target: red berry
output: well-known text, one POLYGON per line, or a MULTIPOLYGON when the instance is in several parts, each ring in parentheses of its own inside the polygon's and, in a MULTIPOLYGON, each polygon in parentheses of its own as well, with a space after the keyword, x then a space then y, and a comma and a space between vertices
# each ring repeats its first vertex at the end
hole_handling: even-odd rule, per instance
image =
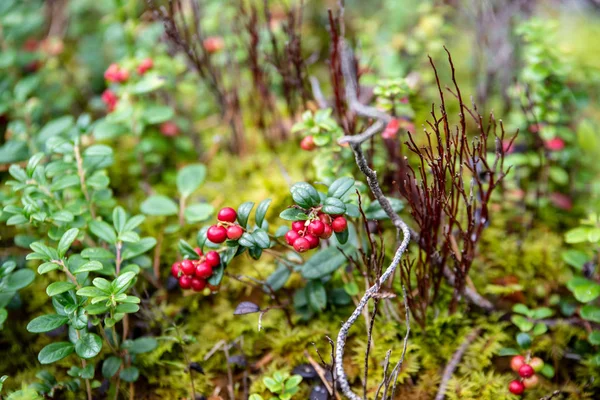
POLYGON ((172 264, 171 271, 172 276, 176 278, 179 278, 179 274, 181 270, 181 264, 180 262, 176 262, 172 264))
POLYGON ((551 151, 559 151, 565 148, 565 144, 564 140, 558 137, 555 137, 555 138, 548 140, 544 143, 546 148, 551 151))
POLYGON ((206 51, 211 54, 215 53, 223 49, 225 44, 223 38, 222 38, 218 36, 211 36, 206 38, 203 42, 203 46, 206 51))
POLYGON ((294 243, 300 236, 297 231, 293 230, 291 230, 287 232, 285 236, 286 241, 289 245, 293 245, 294 243))
POLYGON ((534 375, 535 371, 534 370, 530 365, 526 364, 525 364, 520 367, 518 372, 521 377, 524 378, 528 378, 534 375))
POLYGON ((182 289, 188 289, 191 287, 192 281, 192 277, 186 275, 182 275, 179 279, 179 284, 182 289))
POLYGON ((243 229, 238 225, 233 225, 227 228, 227 238, 231 240, 238 240, 243 234, 243 229))
POLYGON ((194 250, 198 256, 202 256, 203 254, 203 252, 201 248, 200 247, 196 247, 195 249, 194 247, 194 250))
POLYGON ((307 251, 310 247, 310 243, 307 239, 303 237, 300 237, 294 241, 293 246, 296 251, 300 253, 307 251))
POLYGON ((193 275, 195 270, 195 266, 193 262, 190 260, 183 260, 181 263, 181 271, 186 275, 193 275))
POLYGON ((345 231, 347 228, 347 222, 345 218, 343 217, 336 217, 332 222, 332 230, 335 232, 339 233, 345 231))
POLYGON ((205 261, 211 268, 217 267, 220 263, 220 254, 215 251, 210 251, 206 254, 205 261))
POLYGON ((320 220, 315 220, 310 223, 308 228, 310 233, 316 236, 319 236, 324 232, 325 226, 320 220))
POLYGON ((206 281, 203 279, 193 278, 191 281, 191 287, 193 291, 198 292, 203 290, 206 286, 206 281))
POLYGON ((147 58, 143 60, 142 60, 138 66, 137 69, 138 74, 143 75, 145 72, 153 67, 153 61, 151 58, 147 58))
POLYGON ((119 82, 123 83, 127 81, 129 77, 129 73, 127 70, 121 69, 118 72, 116 77, 118 82, 119 82))
POLYGON ((400 126, 399 121, 399 120, 394 118, 387 124, 381 136, 385 139, 390 139, 395 138, 400 126))
POLYGON ((110 89, 106 89, 103 93, 101 97, 102 100, 105 104, 109 112, 113 112, 116 107, 118 100, 118 98, 114 92, 113 93, 110 89))
POLYGON ((178 127, 175 122, 170 121, 166 121, 161 124, 159 129, 162 135, 168 137, 172 137, 177 136, 179 131, 178 127))
POLYGON ((115 82, 119 81, 119 68, 118 64, 114 63, 113 62, 106 70, 104 74, 104 78, 109 82, 115 82))
POLYGON ((308 136, 304 138, 303 138, 300 144, 300 146, 303 150, 307 151, 311 151, 315 149, 316 147, 316 145, 312 136, 308 136))
POLYGON ((321 222, 323 222, 323 224, 327 225, 331 224, 331 217, 327 214, 323 213, 319 213, 318 216, 321 222))
POLYGON ((212 267, 205 262, 202 262, 196 266, 195 273, 196 277, 203 279, 209 278, 212 274, 212 267))
POLYGON ((516 395, 520 395, 524 392, 525 388, 522 382, 521 382, 517 380, 514 380, 510 382, 509 387, 509 391, 512 393, 516 395))
POLYGON ((324 231, 320 236, 320 238, 325 239, 327 239, 331 237, 333 233, 333 231, 330 224, 324 224, 324 231))
POLYGON ((235 222, 237 215, 236 211, 233 208, 229 207, 223 207, 219 212, 217 216, 218 221, 229 222, 235 222))
POLYGON ((319 238, 311 234, 308 234, 303 237, 309 242, 310 248, 310 249, 314 249, 314 248, 318 247, 319 243, 319 238))
POLYGON ((537 375, 533 375, 533 376, 523 379, 523 382, 522 382, 525 388, 529 389, 534 388, 539 384, 539 379, 537 375))
POLYGON ((512 357, 511 362, 511 369, 516 372, 518 372, 521 366, 525 364, 525 359, 523 356, 519 355, 512 357))
POLYGON ((292 224, 292 230, 299 232, 304 231, 305 227, 305 221, 294 221, 292 224))
POLYGON ((216 225, 212 225, 208 230, 207 233, 207 237, 211 242, 216 243, 221 243, 225 241, 227 237, 227 231, 224 227, 216 225))

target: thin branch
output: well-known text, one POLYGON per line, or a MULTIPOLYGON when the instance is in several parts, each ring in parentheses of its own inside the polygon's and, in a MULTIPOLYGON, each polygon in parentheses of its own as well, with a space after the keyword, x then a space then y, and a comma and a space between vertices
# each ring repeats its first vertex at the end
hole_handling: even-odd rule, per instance
POLYGON ((475 328, 465 339, 464 341, 454 354, 448 363, 444 371, 441 383, 438 390, 435 400, 444 400, 446 390, 449 382, 454 372, 461 360, 466 350, 477 337, 481 331, 481 328, 475 328))

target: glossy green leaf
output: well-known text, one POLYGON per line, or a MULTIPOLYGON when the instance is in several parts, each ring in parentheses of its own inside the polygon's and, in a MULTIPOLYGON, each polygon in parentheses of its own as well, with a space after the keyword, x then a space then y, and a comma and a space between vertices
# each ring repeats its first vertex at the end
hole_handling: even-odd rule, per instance
POLYGON ((89 227, 91 232, 96 236, 102 240, 110 244, 116 244, 117 238, 115 231, 112 226, 107 223, 103 221, 96 221, 98 220, 90 222, 89 227))
POLYGON ((73 344, 69 342, 56 342, 48 345, 43 348, 38 355, 38 359, 41 364, 49 364, 60 360, 66 357, 74 352, 75 348, 73 344))
POLYGON ((102 375, 106 378, 110 379, 117 373, 122 364, 122 359, 116 356, 112 356, 103 361, 102 367, 102 375))
POLYGON ((308 219, 308 215, 301 210, 294 208, 288 208, 281 212, 279 216, 282 219, 290 221, 306 220, 308 219))
POLYGON ((266 199, 259 203, 257 207, 255 215, 255 220, 256 224, 259 228, 262 227, 266 214, 270 205, 272 201, 271 199, 266 199))
POLYGON ((102 339, 97 334, 91 333, 84 333, 77 341, 75 345, 75 350, 78 356, 85 359, 89 359, 94 357, 101 351, 102 347, 102 339))
POLYGON ((47 295, 51 297, 68 291, 75 288, 75 284, 71 283, 72 282, 58 281, 60 282, 55 282, 50 284, 47 288, 46 291, 47 295))
POLYGON ((36 318, 29 322, 27 326, 27 331, 34 333, 38 333, 47 332, 55 329, 67 323, 69 319, 68 317, 55 314, 50 314, 46 315, 43 315, 36 318))
POLYGON ((253 207, 255 203, 253 202, 246 202, 241 204, 238 208, 237 213, 237 220, 240 226, 242 226, 242 227, 247 229, 249 216, 253 207))

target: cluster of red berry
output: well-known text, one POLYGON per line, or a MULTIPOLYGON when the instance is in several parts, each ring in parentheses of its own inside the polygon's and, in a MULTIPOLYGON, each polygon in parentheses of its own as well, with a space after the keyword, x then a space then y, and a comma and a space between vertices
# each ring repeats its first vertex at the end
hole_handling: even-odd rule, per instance
POLYGON ((285 236, 286 242, 294 248, 297 252, 301 253, 318 247, 320 239, 329 239, 334 232, 339 233, 346 231, 348 225, 346 219, 342 216, 329 215, 324 213, 319 212, 315 219, 304 221, 293 221, 291 230, 287 232, 285 236))
POLYGON ((240 225, 236 224, 237 214, 233 208, 229 207, 225 207, 220 210, 217 216, 218 222, 217 224, 210 227, 207 232, 207 237, 211 242, 219 244, 228 239, 233 240, 238 240, 243 235, 244 231, 240 225))
POLYGON ((315 149, 317 147, 315 142, 313 136, 307 136, 302 139, 302 140, 300 144, 301 149, 305 150, 306 151, 311 151, 315 149))
POLYGON ((172 265, 171 272, 172 276, 178 279, 179 285, 182 289, 191 289, 197 292, 201 291, 207 286, 207 280, 213 275, 213 268, 219 266, 221 261, 219 253, 215 251, 208 251, 205 256, 200 248, 196 248, 195 251, 200 256, 200 260, 192 260, 186 259, 180 262, 176 262, 172 265))
POLYGON ((519 355, 513 357, 511 360, 511 369, 519 374, 521 378, 520 380, 514 380, 510 382, 509 387, 510 392, 516 395, 520 395, 524 393, 525 389, 535 388, 539 383, 539 379, 535 372, 539 372, 544 366, 543 360, 538 357, 532 357, 528 364, 525 357, 519 355))
MULTIPOLYGON (((104 78, 111 83, 125 83, 129 78, 129 73, 126 69, 121 67, 117 64, 113 62, 107 69, 104 74, 104 78)), ((104 102, 109 112, 113 112, 116 107, 118 100, 117 96, 111 89, 106 89, 101 96, 102 101, 104 102)), ((150 69, 153 67, 153 60, 150 58, 146 58, 140 62, 140 63, 137 67, 137 71, 139 75, 143 75, 150 69)))

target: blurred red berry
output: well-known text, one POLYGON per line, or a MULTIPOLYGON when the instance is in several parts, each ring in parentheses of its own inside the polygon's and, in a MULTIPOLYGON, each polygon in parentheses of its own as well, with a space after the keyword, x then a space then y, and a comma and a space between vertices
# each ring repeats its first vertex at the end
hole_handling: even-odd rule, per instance
POLYGON ((395 138, 399 129, 399 120, 394 118, 387 124, 381 136, 385 139, 391 139, 395 138))
POLYGON ((194 247, 194 250, 198 256, 202 256, 203 254, 203 252, 201 248, 200 247, 196 247, 195 249, 194 247))
POLYGON ((523 356, 519 355, 512 357, 511 362, 511 369, 516 372, 518 372, 521 366, 525 364, 525 359, 523 356))
POLYGON ((294 243, 300 236, 297 231, 293 230, 288 231, 285 236, 286 241, 289 245, 293 245, 294 243))
POLYGON ((533 368, 529 365, 527 364, 525 364, 520 367, 518 372, 521 377, 523 378, 527 378, 532 376, 535 372, 533 368))
POLYGON ((191 287, 192 281, 192 277, 186 275, 182 275, 179 279, 179 284, 182 289, 188 289, 191 287))
POLYGON ((223 207, 219 212, 217 216, 217 220, 224 222, 230 222, 232 223, 236 221, 237 215, 236 211, 233 208, 229 207, 223 207))
POLYGON ((196 266, 195 273, 196 277, 203 279, 209 278, 212 274, 212 269, 210 265, 209 265, 205 262, 201 262, 196 266))
POLYGON ((176 278, 179 278, 179 275, 181 271, 181 264, 180 262, 176 262, 172 264, 171 271, 172 276, 176 278))
POLYGON ((335 232, 339 233, 345 231, 347 228, 347 222, 345 218, 343 217, 336 217, 332 222, 332 230, 335 232))
POLYGON ((539 379, 537 375, 536 375, 531 376, 531 377, 523 379, 523 386, 527 389, 531 389, 536 387, 539 383, 539 379))
POLYGON ((118 100, 116 94, 109 89, 108 89, 103 92, 103 93, 101 97, 102 100, 105 104, 109 112, 113 112, 116 107, 118 100))
POLYGON ((509 385, 509 391, 514 394, 517 395, 521 395, 524 391, 525 387, 524 387, 523 383, 517 380, 513 380, 509 385))
POLYGON ((303 138, 300 144, 301 149, 305 150, 306 151, 311 151, 315 149, 316 147, 313 136, 308 136, 304 138, 303 138))
POLYGON ((318 247, 319 243, 319 238, 311 234, 308 234, 303 237, 309 242, 310 249, 314 249, 314 248, 318 247))
POLYGON ((310 245, 309 241, 305 238, 304 237, 300 237, 294 241, 293 246, 296 251, 300 253, 306 252, 306 251, 310 249, 310 245))
POLYGON ((207 37, 203 42, 203 46, 208 53, 212 54, 218 52, 224 48, 224 43, 225 45, 223 38, 216 36, 210 36, 212 37, 207 37))
POLYGON ((179 131, 179 129, 175 122, 170 121, 166 121, 161 124, 159 129, 162 135, 168 137, 173 137, 178 135, 179 131))
POLYGON ((205 261, 209 266, 213 268, 218 266, 220 263, 220 254, 215 251, 210 251, 206 254, 205 261))
POLYGON ((181 271, 186 275, 193 275, 195 270, 195 268, 194 263, 190 260, 186 260, 188 259, 181 261, 181 271))
POLYGON ((118 64, 114 63, 113 62, 106 70, 104 74, 104 77, 106 81, 111 82, 118 82, 119 80, 119 68, 118 64))
POLYGON ((221 243, 225 241, 227 237, 227 231, 224 227, 216 225, 212 225, 208 230, 207 233, 207 237, 211 242, 216 243, 221 243))
POLYGON ((142 75, 146 72, 153 67, 153 60, 150 58, 145 58, 145 59, 141 61, 137 68, 137 70, 138 74, 142 75))
POLYGON ((316 236, 319 236, 324 232, 325 226, 320 220, 315 220, 309 223, 308 229, 310 233, 316 236))
POLYGON ((193 291, 198 292, 202 291, 206 286, 206 281, 203 279, 193 278, 190 285, 193 291))
POLYGON ((548 150, 553 151, 559 151, 565 148, 565 144, 564 140, 558 137, 555 137, 555 138, 545 141, 545 146, 548 150))
POLYGON ((227 228, 227 235, 228 239, 233 240, 238 240, 243 234, 244 233, 242 228, 238 225, 234 225, 227 228))

